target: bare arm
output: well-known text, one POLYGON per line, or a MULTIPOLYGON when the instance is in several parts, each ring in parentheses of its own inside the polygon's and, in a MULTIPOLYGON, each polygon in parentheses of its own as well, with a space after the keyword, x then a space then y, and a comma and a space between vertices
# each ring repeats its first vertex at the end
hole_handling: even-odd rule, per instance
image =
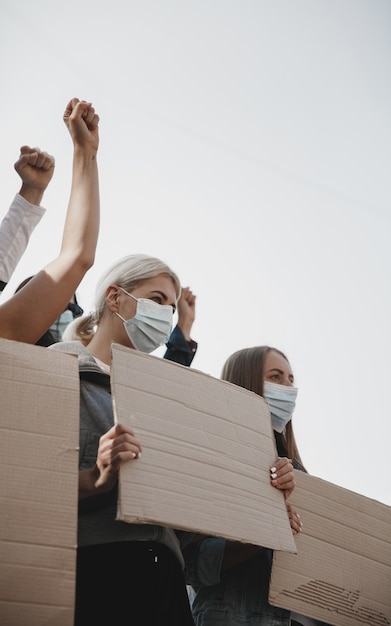
POLYGON ((97 154, 99 142, 98 128, 99 118, 91 104, 75 98, 68 103, 64 115, 64 121, 70 133, 74 147, 72 183, 60 252, 58 256, 35 275, 29 283, 0 306, 0 337, 31 343, 35 343, 61 313, 72 297, 85 274, 92 265, 94 261, 99 229, 99 215, 100 211, 97 154))

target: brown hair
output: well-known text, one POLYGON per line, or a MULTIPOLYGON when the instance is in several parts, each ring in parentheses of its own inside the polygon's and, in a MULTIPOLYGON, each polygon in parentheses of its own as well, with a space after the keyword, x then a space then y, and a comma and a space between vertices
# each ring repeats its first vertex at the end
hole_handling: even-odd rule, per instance
MULTIPOLYGON (((273 351, 279 354, 289 363, 288 359, 282 351, 270 346, 256 346, 239 350, 229 356, 224 365, 221 374, 222 379, 242 387, 263 396, 264 368, 265 357, 268 352, 273 351)), ((286 456, 295 461, 299 469, 305 470, 296 443, 292 423, 290 419, 283 433, 274 432, 278 452, 279 456, 286 456)))

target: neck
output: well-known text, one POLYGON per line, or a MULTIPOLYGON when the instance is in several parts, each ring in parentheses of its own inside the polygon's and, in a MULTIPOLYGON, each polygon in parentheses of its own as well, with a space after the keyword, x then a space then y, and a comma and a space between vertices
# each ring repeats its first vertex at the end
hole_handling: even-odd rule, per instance
POLYGON ((123 322, 114 314, 111 312, 102 316, 96 331, 93 337, 87 346, 87 350, 95 357, 107 365, 111 366, 111 346, 113 342, 130 347, 132 347, 129 339, 124 328, 123 322))
POLYGON ((111 344, 113 340, 111 329, 108 324, 104 323, 100 323, 93 337, 89 343, 86 347, 89 352, 95 357, 104 363, 110 366, 111 364, 111 344))

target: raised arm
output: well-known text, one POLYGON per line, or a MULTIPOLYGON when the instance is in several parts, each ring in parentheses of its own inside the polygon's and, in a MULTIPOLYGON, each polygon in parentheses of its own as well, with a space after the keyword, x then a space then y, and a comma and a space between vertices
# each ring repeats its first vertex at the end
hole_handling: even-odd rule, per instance
POLYGON ((178 321, 176 326, 173 330, 166 345, 167 349, 164 355, 164 358, 186 366, 190 366, 196 353, 198 345, 195 341, 191 339, 191 332, 195 318, 195 311, 196 297, 189 287, 183 287, 178 303, 178 321))
POLYGON ((38 148, 32 148, 22 145, 19 158, 14 166, 22 181, 20 192, 15 197, 0 225, 0 292, 4 289, 11 277, 16 267, 24 253, 32 233, 46 211, 40 205, 44 193, 53 175, 54 169, 54 158, 46 152, 42 151, 38 148))
POLYGON ((58 256, 35 275, 29 283, 0 306, 0 337, 31 343, 35 343, 61 313, 72 297, 84 276, 94 261, 99 229, 99 217, 100 211, 97 154, 99 142, 98 128, 99 118, 91 104, 74 98, 68 103, 64 115, 64 121, 70 133, 74 146, 72 184, 60 252, 58 256))

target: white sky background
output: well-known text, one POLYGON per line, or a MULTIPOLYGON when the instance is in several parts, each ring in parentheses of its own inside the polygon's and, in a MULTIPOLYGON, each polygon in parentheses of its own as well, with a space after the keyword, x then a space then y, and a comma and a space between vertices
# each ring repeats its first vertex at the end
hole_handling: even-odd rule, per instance
POLYGON ((43 201, 47 211, 2 298, 9 297, 21 280, 37 271, 58 253, 70 186, 72 144, 61 116, 71 96, 92 101, 101 119, 99 161, 102 219, 96 262, 78 289, 78 299, 87 312, 92 308, 95 285, 102 271, 118 257, 137 252, 152 254, 168 262, 197 296, 197 315, 193 335, 200 345, 192 366, 218 378, 227 355, 243 347, 266 344, 282 349, 291 361, 299 391, 293 424, 303 460, 311 474, 391 505, 389 446, 390 437, 391 271, 391 2, 387 0, 112 0, 108 2, 3 0, 0 9, 1 127, 1 217, 6 211, 20 183, 13 167, 22 144, 36 145, 56 156, 56 173, 43 201))

